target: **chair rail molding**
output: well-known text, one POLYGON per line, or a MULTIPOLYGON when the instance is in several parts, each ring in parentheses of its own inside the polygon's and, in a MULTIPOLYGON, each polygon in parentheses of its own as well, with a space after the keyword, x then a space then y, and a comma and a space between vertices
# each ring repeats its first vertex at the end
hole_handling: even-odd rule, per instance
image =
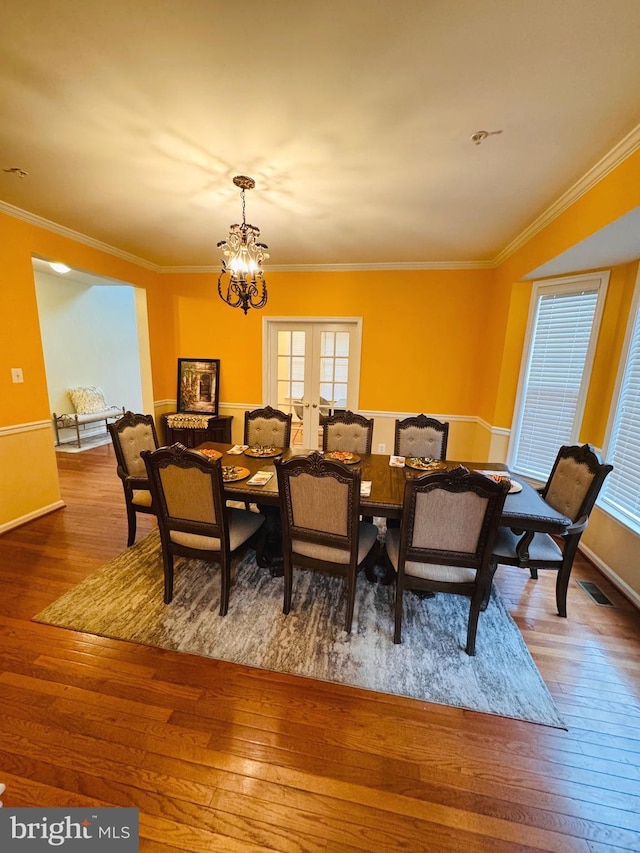
POLYGON ((30 431, 45 429, 53 430, 52 422, 49 420, 42 420, 21 424, 17 424, 0 428, 0 436, 22 433, 30 431))

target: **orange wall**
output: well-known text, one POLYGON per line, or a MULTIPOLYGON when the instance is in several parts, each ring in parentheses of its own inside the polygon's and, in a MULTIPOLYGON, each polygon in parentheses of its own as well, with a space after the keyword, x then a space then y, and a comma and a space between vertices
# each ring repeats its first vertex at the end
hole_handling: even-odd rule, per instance
MULTIPOLYGON (((456 415, 477 415, 495 427, 511 427, 531 284, 518 279, 640 203, 640 152, 635 153, 494 271, 446 271, 306 273, 268 273, 269 301, 265 310, 244 314, 221 303, 216 290, 217 274, 160 274, 0 213, 0 308, 3 320, 0 380, 0 427, 49 418, 44 368, 30 254, 63 260, 70 265, 145 288, 147 292, 154 398, 158 400, 176 398, 176 359, 180 356, 221 358, 221 400, 252 403, 261 401, 262 316, 359 316, 364 317, 360 407, 368 410, 417 411, 456 415), (12 384, 9 367, 23 367, 25 384, 12 384)), ((600 442, 603 433, 606 405, 612 392, 636 267, 633 263, 613 271, 585 417, 585 429, 591 441, 600 442)))
MULTIPOLYGON (((640 205, 640 150, 621 164, 518 250, 496 270, 494 304, 509 307, 499 320, 497 311, 493 318, 492 331, 499 343, 493 350, 479 411, 483 418, 496 427, 510 427, 513 415, 532 283, 520 281, 524 276, 640 205)), ((629 307, 638 264, 634 262, 613 268, 593 368, 592 379, 587 398, 581 440, 602 445, 622 346, 629 307)))
MULTIPOLYGON (((359 408, 370 410, 417 411, 475 416, 478 406, 479 382, 485 372, 483 344, 487 319, 492 309, 491 271, 348 272, 267 273, 269 299, 265 309, 245 314, 224 304, 218 296, 216 274, 162 275, 162 291, 170 298, 176 318, 177 356, 221 358, 221 399, 228 402, 259 403, 262 398, 262 317, 267 316, 355 316, 363 318, 363 342, 359 408)), ((155 393, 175 397, 175 375, 171 375, 169 386, 155 393)))
POLYGON ((35 226, 0 213, 0 314, 3 318, 0 336, 0 427, 50 419, 45 371, 31 258, 33 254, 62 261, 74 267, 149 289, 149 312, 150 316, 152 360, 155 352, 161 371, 164 342, 153 333, 155 329, 161 330, 165 340, 171 333, 171 326, 166 319, 170 306, 163 305, 158 288, 153 287, 159 276, 139 266, 35 226), (24 384, 14 384, 11 379, 10 367, 22 367, 24 375, 24 384))

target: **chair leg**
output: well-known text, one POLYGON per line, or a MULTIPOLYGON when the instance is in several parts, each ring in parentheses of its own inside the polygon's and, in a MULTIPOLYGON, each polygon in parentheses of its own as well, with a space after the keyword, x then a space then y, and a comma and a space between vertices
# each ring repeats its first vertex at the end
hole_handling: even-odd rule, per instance
POLYGON ((286 616, 290 612, 292 592, 292 563, 290 554, 285 554, 284 559, 284 597, 283 612, 286 616))
POLYGON ((480 611, 482 604, 482 596, 474 595, 470 603, 470 609, 467 636, 466 653, 470 656, 475 656, 475 648, 478 620, 480 611))
POLYGON ((403 581, 398 573, 396 580, 395 622, 394 637, 394 644, 401 644, 402 642, 401 634, 403 607, 403 581))
POLYGON ((561 617, 567 618, 567 598, 568 586, 571 573, 572 565, 571 563, 567 566, 563 564, 558 572, 556 583, 556 602, 558 613, 561 617))
POLYGON ((346 581, 347 586, 346 597, 345 632, 351 634, 355 600, 356 574, 349 571, 346 581))
POLYGON ((171 603, 173 596, 174 563, 173 555, 168 548, 163 547, 164 586, 164 603, 167 604, 171 603))
POLYGON ((531 566, 530 571, 530 575, 532 579, 538 579, 538 569, 531 566))
POLYGON ((127 547, 132 546, 135 540, 137 524, 136 512, 132 505, 127 502, 127 510, 128 532, 127 547))
POLYGON ((221 587, 220 610, 220 616, 225 616, 228 610, 230 591, 230 569, 231 557, 227 554, 222 554, 220 565, 221 569, 221 587))

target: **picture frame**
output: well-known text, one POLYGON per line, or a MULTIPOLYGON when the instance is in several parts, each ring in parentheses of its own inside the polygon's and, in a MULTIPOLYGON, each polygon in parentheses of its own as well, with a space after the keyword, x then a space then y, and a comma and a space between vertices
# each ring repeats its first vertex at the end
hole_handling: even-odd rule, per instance
POLYGON ((177 408, 179 413, 185 413, 218 415, 220 359, 193 358, 178 358, 177 408))

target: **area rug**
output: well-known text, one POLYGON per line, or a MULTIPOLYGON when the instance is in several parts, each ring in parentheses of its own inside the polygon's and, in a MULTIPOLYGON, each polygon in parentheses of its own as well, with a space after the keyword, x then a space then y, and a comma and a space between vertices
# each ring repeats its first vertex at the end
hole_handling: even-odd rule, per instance
POLYGON ((469 604, 466 598, 443 594, 425 600, 409 592, 405 597, 402 645, 393 645, 393 586, 369 583, 363 574, 359 574, 352 634, 344 632, 344 589, 342 580, 316 572, 295 570, 292 609, 288 617, 282 614, 283 580, 256 565, 254 552, 249 550, 234 568, 228 615, 219 617, 220 582, 217 568, 197 560, 176 561, 174 597, 170 605, 163 604, 163 569, 157 529, 35 616, 33 620, 78 631, 237 663, 267 670, 293 674, 556 727, 565 726, 517 628, 496 590, 480 619, 475 658, 464 653, 469 604))

